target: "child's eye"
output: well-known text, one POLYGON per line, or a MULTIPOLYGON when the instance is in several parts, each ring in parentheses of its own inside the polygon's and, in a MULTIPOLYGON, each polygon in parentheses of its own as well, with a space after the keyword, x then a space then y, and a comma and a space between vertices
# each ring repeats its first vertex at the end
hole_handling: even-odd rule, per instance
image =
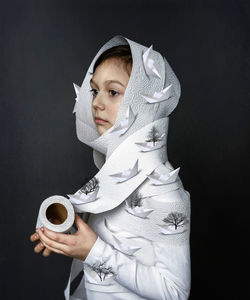
POLYGON ((93 87, 90 91, 94 97, 95 96, 98 94, 98 91, 95 89, 93 87))
POLYGON ((111 96, 117 96, 119 93, 117 91, 113 90, 109 90, 111 96))

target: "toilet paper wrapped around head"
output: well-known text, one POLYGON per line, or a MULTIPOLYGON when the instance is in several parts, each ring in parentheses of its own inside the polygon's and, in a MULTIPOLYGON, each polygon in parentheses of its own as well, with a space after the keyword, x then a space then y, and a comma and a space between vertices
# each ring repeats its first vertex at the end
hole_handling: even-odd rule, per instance
POLYGON ((165 57, 153 49, 153 46, 147 47, 122 36, 117 35, 104 44, 91 62, 81 86, 74 85, 76 96, 76 100, 73 112, 75 113, 76 121, 76 131, 78 139, 85 144, 93 148, 93 155, 96 166, 100 169, 116 148, 126 139, 134 133, 149 124, 159 119, 168 117, 178 104, 181 92, 180 83, 165 57), (132 63, 132 68, 129 80, 122 100, 120 104, 115 123, 110 129, 100 136, 97 130, 95 122, 93 118, 92 106, 93 96, 90 92, 91 88, 90 83, 94 73, 95 66, 98 60, 103 53, 110 49, 122 45, 126 45, 131 49, 132 63), (124 128, 127 120, 128 128, 124 128))

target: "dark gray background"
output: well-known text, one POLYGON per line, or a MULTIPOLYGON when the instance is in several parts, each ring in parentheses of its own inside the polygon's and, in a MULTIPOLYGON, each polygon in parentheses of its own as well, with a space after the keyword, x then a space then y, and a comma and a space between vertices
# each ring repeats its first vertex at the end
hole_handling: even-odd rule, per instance
POLYGON ((1 278, 0 299, 61 300, 69 273, 71 258, 55 254, 46 259, 34 253, 28 236, 33 233, 40 204, 46 197, 56 194, 65 195, 76 191, 84 182, 85 177, 94 175, 97 171, 92 160, 92 150, 77 140, 74 119, 72 112, 75 97, 72 82, 81 85, 88 67, 97 51, 108 40, 116 34, 120 34, 147 46, 152 45, 167 58, 181 82, 182 94, 179 104, 170 117, 170 126, 168 138, 168 157, 174 167, 181 167, 180 176, 192 199, 192 230, 191 234, 192 268, 192 287, 190 299, 246 299, 249 295, 249 289, 244 280, 248 252, 247 246, 249 221, 249 187, 247 162, 249 153, 249 109, 249 80, 247 68, 249 64, 249 6, 246 1, 238 0, 180 1, 138 1, 35 1, 1 1, 0 16, 0 92, 1 106, 1 213, 0 266, 1 278))

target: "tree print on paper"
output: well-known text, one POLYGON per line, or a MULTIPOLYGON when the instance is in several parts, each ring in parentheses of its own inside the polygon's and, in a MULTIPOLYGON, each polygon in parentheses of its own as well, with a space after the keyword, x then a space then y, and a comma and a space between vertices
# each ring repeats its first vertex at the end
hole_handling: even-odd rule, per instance
POLYGON ((105 262, 98 262, 100 263, 96 263, 92 265, 88 265, 93 271, 97 273, 101 281, 104 281, 107 275, 112 274, 110 275, 115 275, 117 274, 113 271, 112 266, 107 266, 109 267, 104 266, 105 262))
POLYGON ((82 188, 81 186, 80 192, 85 193, 86 195, 91 192, 95 191, 99 186, 99 182, 97 178, 95 177, 94 177, 88 181, 82 188))
POLYGON ((147 136, 147 138, 146 142, 153 142, 154 147, 155 146, 155 142, 160 141, 162 141, 162 138, 159 132, 155 126, 152 126, 152 127, 147 136))
POLYGON ((183 213, 175 212, 170 212, 167 217, 162 220, 168 225, 174 226, 175 230, 177 230, 177 228, 182 227, 188 222, 187 219, 187 218, 183 213))
POLYGON ((142 206, 142 198, 141 194, 137 191, 134 192, 130 195, 126 201, 127 206, 131 208, 133 208, 137 206, 142 206))

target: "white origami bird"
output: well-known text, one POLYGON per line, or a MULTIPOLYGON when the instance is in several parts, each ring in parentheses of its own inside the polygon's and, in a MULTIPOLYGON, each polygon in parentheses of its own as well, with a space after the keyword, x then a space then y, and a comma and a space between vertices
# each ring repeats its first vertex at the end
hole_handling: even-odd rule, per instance
POLYGON ((79 97, 80 87, 74 83, 73 84, 75 90, 76 96, 75 100, 76 102, 74 106, 73 112, 71 113, 75 113, 76 111, 76 105, 79 99, 79 97))
POLYGON ((157 174, 147 175, 147 176, 151 182, 155 185, 162 185, 169 184, 175 182, 179 172, 180 168, 180 167, 166 174, 162 174, 156 173, 157 174))
POLYGON ((153 48, 152 50, 153 45, 151 45, 145 52, 143 55, 143 61, 146 72, 148 75, 155 76, 159 78, 161 78, 160 74, 159 73, 155 67, 154 65, 154 61, 151 57, 153 48))
POLYGON ((135 119, 135 116, 130 106, 129 105, 126 112, 126 116, 125 119, 121 121, 119 125, 114 129, 111 131, 109 132, 112 133, 118 133, 119 135, 123 135, 129 128, 131 126, 135 119))
POLYGON ((172 84, 166 87, 166 88, 159 92, 156 92, 152 95, 141 94, 141 95, 147 102, 152 103, 158 103, 167 100, 171 95, 172 94, 171 91, 172 84))
POLYGON ((138 172, 138 159, 137 159, 134 165, 130 168, 119 173, 114 173, 116 174, 108 175, 110 176, 116 180, 118 182, 123 182, 135 176, 138 172))
POLYGON ((137 251, 142 248, 138 247, 130 246, 129 245, 123 242, 113 235, 112 236, 114 244, 114 247, 118 250, 128 255, 132 255, 137 251))

